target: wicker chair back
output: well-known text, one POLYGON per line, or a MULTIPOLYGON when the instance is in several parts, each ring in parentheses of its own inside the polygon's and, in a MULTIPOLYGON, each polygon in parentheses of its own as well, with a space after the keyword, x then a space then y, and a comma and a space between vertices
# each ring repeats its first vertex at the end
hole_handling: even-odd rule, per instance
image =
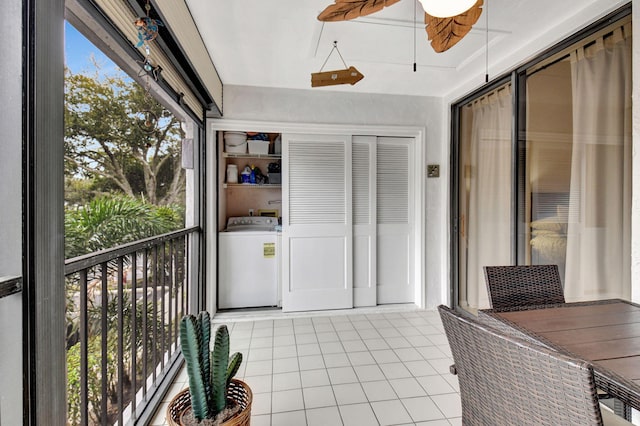
POLYGON ((493 309, 499 309, 522 306, 553 304, 558 303, 565 303, 563 288, 557 265, 518 265, 514 266, 485 266, 484 270, 489 299, 493 309))
POLYGON ((602 425, 603 421, 598 402, 592 366, 586 361, 568 357, 557 352, 518 338, 506 335, 471 318, 467 318, 445 306, 439 306, 439 311, 451 349, 459 382, 462 410, 462 424, 467 425, 494 425, 498 426, 525 425, 602 425))

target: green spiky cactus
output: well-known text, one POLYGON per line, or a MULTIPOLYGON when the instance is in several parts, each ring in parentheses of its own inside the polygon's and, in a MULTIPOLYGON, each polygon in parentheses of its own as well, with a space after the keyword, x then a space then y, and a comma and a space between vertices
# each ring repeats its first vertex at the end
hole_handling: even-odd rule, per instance
POLYGON ((208 342, 204 343, 201 330, 200 325, 195 316, 189 315, 182 318, 180 328, 180 335, 182 352, 186 362, 186 367, 189 379, 189 386, 191 401, 191 406, 194 416, 199 420, 209 417, 207 395, 206 397, 205 383, 209 381, 203 377, 203 371, 202 348, 208 346, 208 342))
POLYGON ((204 310, 196 317, 192 315, 184 316, 181 321, 180 330, 181 345, 189 379, 192 412, 197 420, 202 420, 206 418, 213 418, 226 407, 226 401, 227 391, 231 380, 237 372, 242 361, 242 354, 238 352, 229 357, 229 336, 227 327, 223 324, 216 330, 213 351, 209 352, 209 348, 211 336, 211 328, 210 315, 204 310))

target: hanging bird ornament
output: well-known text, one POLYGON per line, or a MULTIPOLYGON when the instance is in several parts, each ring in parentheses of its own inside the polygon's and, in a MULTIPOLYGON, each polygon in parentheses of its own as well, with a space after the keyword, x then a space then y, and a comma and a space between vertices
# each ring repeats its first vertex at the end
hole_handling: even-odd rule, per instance
POLYGON ((134 23, 137 29, 138 33, 138 38, 139 40, 136 47, 141 47, 146 43, 155 39, 158 35, 159 27, 165 25, 160 21, 146 16, 144 17, 139 17, 134 23))

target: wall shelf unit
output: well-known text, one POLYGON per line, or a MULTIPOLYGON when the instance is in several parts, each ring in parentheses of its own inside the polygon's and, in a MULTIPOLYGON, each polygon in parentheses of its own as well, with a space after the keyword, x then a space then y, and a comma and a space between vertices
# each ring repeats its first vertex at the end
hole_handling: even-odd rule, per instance
POLYGON ((229 188, 235 188, 256 189, 279 189, 281 188, 281 184, 256 184, 236 183, 227 183, 223 184, 224 189, 229 188))
POLYGON ((227 131, 247 133, 255 127, 251 126, 242 128, 224 128, 216 129, 216 148, 218 152, 218 183, 220 190, 218 198, 218 229, 223 230, 229 217, 242 216, 249 216, 250 212, 269 209, 275 201, 281 202, 282 194, 281 173, 269 173, 270 165, 274 163, 280 163, 282 158, 280 151, 280 132, 261 132, 264 141, 264 135, 268 136, 269 146, 267 150, 261 145, 252 152, 251 139, 248 139, 246 149, 241 149, 234 152, 227 152, 224 136, 227 131), (242 183, 242 172, 246 167, 257 168, 266 179, 257 178, 257 183, 242 183), (227 173, 228 165, 235 165, 238 173, 237 182, 229 183, 227 173))
POLYGON ((223 158, 235 158, 258 159, 281 159, 281 154, 260 154, 238 153, 233 153, 223 152, 223 158))

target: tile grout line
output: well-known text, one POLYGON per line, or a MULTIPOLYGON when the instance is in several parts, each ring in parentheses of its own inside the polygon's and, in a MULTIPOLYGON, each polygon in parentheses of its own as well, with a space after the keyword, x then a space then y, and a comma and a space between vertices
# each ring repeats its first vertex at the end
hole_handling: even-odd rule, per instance
MULTIPOLYGON (((391 383, 392 380, 412 379, 424 395, 408 396, 404 399, 427 397, 432 403, 442 419, 447 422, 452 418, 448 418, 432 397, 442 395, 455 395, 459 393, 431 361, 438 359, 450 359, 450 354, 441 350, 444 345, 437 340, 430 337, 443 334, 433 319, 415 312, 392 312, 394 313, 344 315, 344 320, 336 321, 334 317, 315 316, 289 319, 283 326, 291 329, 292 346, 295 350, 296 373, 306 422, 310 421, 309 410, 334 407, 342 423, 346 421, 340 408, 346 406, 364 404, 361 402, 339 403, 336 392, 337 386, 357 384, 364 397, 364 402, 376 419, 381 422, 373 408, 373 402, 397 401, 412 421, 418 423, 422 421, 413 419, 405 403, 391 383), (333 405, 309 408, 305 399, 305 389, 315 386, 304 386, 302 379, 303 371, 321 370, 325 372, 333 399, 333 405), (357 367, 362 367, 373 364, 381 372, 383 380, 394 395, 393 399, 377 401, 371 401, 363 386, 364 383, 357 372, 357 367), (322 367, 302 370, 301 355, 298 349, 303 343, 298 339, 300 335, 310 333, 296 333, 310 325, 312 330, 322 367), (347 368, 353 373, 355 382, 334 383, 329 375, 330 368, 347 368), (419 379, 423 377, 439 377, 443 384, 447 386, 446 392, 432 394, 419 379), (396 363, 407 371, 408 376, 394 378, 380 368, 383 364, 396 363), (418 366, 410 368, 410 363, 418 361, 431 368, 435 373, 424 376, 416 375, 418 366), (389 351, 396 359, 391 362, 380 362, 372 353, 377 350, 389 351), (360 352, 369 356, 372 363, 355 364, 352 354, 360 352), (346 341, 360 341, 364 350, 347 350, 346 341), (443 358, 427 358, 425 353, 419 349, 428 347, 440 354, 443 358), (398 346, 388 340, 396 337, 404 339, 408 346, 398 346), (376 348, 373 343, 366 340, 378 339, 387 347, 376 348), (425 346, 418 346, 413 336, 421 336, 424 340, 425 346), (403 349, 413 349, 416 359, 411 359, 413 354, 403 353, 403 349), (383 329, 394 330, 390 333, 380 333, 383 329), (344 326, 339 323, 347 323, 349 327, 344 326), (425 332, 421 327, 429 327, 425 332), (367 330, 373 330, 375 334, 367 330)), ((289 335, 277 333, 278 321, 270 318, 269 333, 271 361, 270 390, 269 394, 271 407, 268 414, 269 425, 274 422, 273 401, 277 374, 284 374, 288 372, 276 373, 277 359, 286 358, 288 353, 277 354, 276 337, 289 335)), ((243 377, 247 377, 247 369, 251 363, 249 359, 257 348, 252 345, 254 338, 265 338, 258 331, 264 327, 257 327, 258 320, 237 322, 231 321, 234 325, 233 331, 240 330, 234 327, 244 322, 246 328, 251 328, 247 345, 247 362, 243 377)), ((314 350, 304 356, 316 356, 314 350)))

